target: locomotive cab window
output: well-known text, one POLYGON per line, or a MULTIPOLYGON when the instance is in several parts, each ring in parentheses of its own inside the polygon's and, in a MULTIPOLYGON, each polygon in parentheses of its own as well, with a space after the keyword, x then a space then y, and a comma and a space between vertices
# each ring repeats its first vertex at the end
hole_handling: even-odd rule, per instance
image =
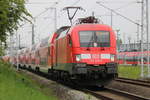
POLYGON ((80 46, 83 47, 110 47, 110 33, 107 31, 81 31, 79 32, 80 42, 80 46))
POLYGON ((57 38, 59 39, 65 37, 68 31, 68 29, 67 29, 63 31, 62 31, 58 37, 57 38))

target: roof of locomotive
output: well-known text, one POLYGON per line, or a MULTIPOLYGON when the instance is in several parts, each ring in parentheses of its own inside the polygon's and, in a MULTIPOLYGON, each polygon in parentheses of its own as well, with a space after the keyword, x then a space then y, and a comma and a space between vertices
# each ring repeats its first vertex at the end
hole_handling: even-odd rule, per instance
POLYGON ((113 30, 110 26, 102 24, 77 24, 79 25, 72 26, 69 31, 69 33, 72 33, 74 31, 81 31, 88 30, 86 31, 90 30, 88 31, 95 30, 108 31, 113 31, 113 30))
POLYGON ((93 29, 94 27, 94 29, 107 30, 111 30, 109 29, 113 30, 112 29, 110 26, 103 24, 77 24, 79 25, 72 26, 71 29, 80 29, 78 30, 83 29, 93 29))

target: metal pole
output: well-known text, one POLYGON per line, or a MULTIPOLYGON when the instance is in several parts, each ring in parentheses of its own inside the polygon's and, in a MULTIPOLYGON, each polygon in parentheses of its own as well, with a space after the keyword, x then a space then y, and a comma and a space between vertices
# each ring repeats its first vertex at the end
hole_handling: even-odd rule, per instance
POLYGON ((143 12, 144 8, 144 4, 143 6, 144 2, 143 4, 144 0, 142 0, 142 4, 141 2, 142 6, 141 9, 142 7, 141 12, 142 12, 141 15, 142 13, 141 20, 141 26, 142 24, 141 31, 141 77, 144 77, 144 70, 143 66, 144 68, 143 63, 143 18, 144 10, 143 12))
POLYGON ((117 31, 116 29, 117 35, 117 46, 118 52, 120 50, 120 46, 119 35, 119 30, 120 32, 119 28, 117 31))
POLYGON ((134 40, 134 48, 136 51, 135 41, 137 40, 134 40))
POLYGON ((93 18, 95 15, 94 10, 92 13, 93 18))
POLYGON ((19 63, 18 56, 18 49, 17 51, 17 70, 19 70, 19 64, 18 61, 19 63))
POLYGON ((139 40, 139 25, 137 25, 137 43, 141 42, 139 40))
POLYGON ((32 23, 32 45, 34 45, 34 23, 32 23))
MULTIPOLYGON (((13 39, 13 35, 10 35, 10 45, 9 43, 10 47, 9 49, 10 51, 9 52, 10 56, 14 56, 13 52, 14 50, 13 45, 14 47, 13 39)), ((2 47, 2 44, 1 45, 2 47)))
POLYGON ((16 30, 16 36, 17 40, 16 38, 17 42, 17 45, 16 43, 17 46, 16 45, 17 48, 16 52, 17 50, 17 70, 19 70, 19 62, 18 64, 19 60, 18 57, 19 45, 19 40, 17 34, 18 36, 18 32, 16 30))
POLYGON ((57 29, 57 10, 58 9, 54 8, 55 12, 54 16, 55 20, 55 32, 57 29))
POLYGON ((19 50, 21 48, 20 43, 21 45, 20 40, 20 33, 19 36, 19 50))
POLYGON ((12 52, 12 46, 13 48, 12 44, 13 46, 12 41, 12 36, 10 34, 10 52, 9 52, 11 56, 13 55, 12 52))
POLYGON ((148 72, 148 77, 150 77, 150 71, 149 60, 150 62, 149 57, 149 18, 148 5, 148 0, 146 0, 146 18, 147 26, 146 24, 147 28, 146 27, 147 31, 146 29, 147 33, 147 57, 148 61, 147 59, 148 64, 147 62, 148 72))
POLYGON ((129 45, 129 49, 127 50, 131 51, 131 37, 128 37, 129 45))
POLYGON ((54 10, 54 31, 58 30, 57 29, 57 11, 56 7, 50 7, 51 10, 54 10))
POLYGON ((125 36, 126 38, 125 33, 123 33, 123 36, 124 44, 126 44, 125 40, 126 42, 125 38, 126 40, 125 36))
POLYGON ((111 9, 111 27, 113 27, 113 11, 111 9))

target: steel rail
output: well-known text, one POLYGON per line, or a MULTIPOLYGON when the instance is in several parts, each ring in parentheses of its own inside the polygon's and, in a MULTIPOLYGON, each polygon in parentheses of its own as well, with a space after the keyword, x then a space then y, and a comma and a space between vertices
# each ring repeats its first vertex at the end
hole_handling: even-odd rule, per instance
POLYGON ((101 100, 115 100, 109 97, 110 96, 105 96, 97 93, 97 90, 96 92, 88 89, 82 89, 81 91, 85 93, 91 94, 92 95, 101 100))
MULTIPOLYGON (((147 98, 134 94, 123 91, 122 91, 115 89, 106 87, 105 89, 104 87, 104 89, 106 93, 110 93, 114 95, 120 96, 126 98, 123 100, 127 100, 125 99, 128 98, 132 100, 150 100, 150 98, 147 98)), ((87 89, 81 89, 82 92, 88 93, 96 97, 101 100, 117 100, 117 96, 116 98, 112 97, 111 98, 108 94, 107 96, 100 93, 103 91, 95 91, 87 89)))
POLYGON ((149 87, 150 89, 150 81, 138 80, 134 79, 122 78, 118 78, 114 80, 117 81, 131 84, 136 85, 147 87, 149 87))
POLYGON ((127 92, 115 89, 111 88, 107 88, 109 87, 105 88, 109 91, 113 92, 120 95, 130 98, 134 100, 150 100, 150 98, 148 98, 134 94, 127 92))

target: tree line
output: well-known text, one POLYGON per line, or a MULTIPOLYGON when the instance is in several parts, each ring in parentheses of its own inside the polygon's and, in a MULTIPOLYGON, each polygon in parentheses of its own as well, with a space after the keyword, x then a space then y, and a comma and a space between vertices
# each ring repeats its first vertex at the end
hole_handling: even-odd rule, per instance
POLYGON ((25 5, 26 1, 24 0, 0 0, 0 55, 1 55, 3 51, 7 44, 6 41, 8 37, 9 36, 14 34, 14 33, 20 25, 20 22, 26 20, 27 20, 29 19, 27 18, 32 16, 30 15, 25 7, 25 5))

